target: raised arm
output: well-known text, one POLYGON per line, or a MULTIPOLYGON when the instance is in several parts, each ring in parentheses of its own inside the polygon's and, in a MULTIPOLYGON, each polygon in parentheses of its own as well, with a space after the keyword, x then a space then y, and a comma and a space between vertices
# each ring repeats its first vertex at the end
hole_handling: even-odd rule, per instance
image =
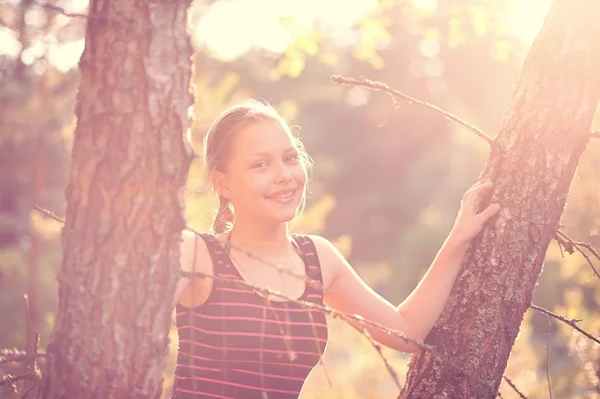
MULTIPOLYGON (((496 214, 499 209, 498 204, 494 204, 477 214, 477 206, 483 194, 493 186, 489 183, 483 184, 477 183, 466 192, 453 229, 438 253, 426 274, 411 294, 397 307, 380 296, 362 280, 335 247, 326 240, 319 237, 313 237, 322 263, 327 265, 331 278, 331 283, 326 285, 325 302, 333 309, 358 315, 391 329, 398 330, 409 338, 423 341, 439 317, 446 303, 470 242, 481 230, 486 221, 496 214)), ((395 338, 377 328, 367 328, 371 336, 382 344, 401 351, 410 352, 418 351, 418 347, 395 338)))

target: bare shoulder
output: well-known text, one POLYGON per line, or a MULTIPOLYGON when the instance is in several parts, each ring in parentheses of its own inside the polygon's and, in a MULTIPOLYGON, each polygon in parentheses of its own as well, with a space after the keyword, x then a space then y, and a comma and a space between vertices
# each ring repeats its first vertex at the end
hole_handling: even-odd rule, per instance
POLYGON ((333 243, 332 243, 327 239, 321 236, 317 235, 307 235, 313 242, 319 256, 320 260, 325 260, 330 261, 338 259, 342 257, 341 253, 338 250, 333 243))
POLYGON ((311 239, 315 246, 320 263, 324 289, 327 292, 332 283, 336 278, 345 261, 343 256, 333 243, 332 243, 327 239, 318 235, 307 235, 307 237, 311 239))
POLYGON ((196 233, 185 228, 182 233, 182 238, 180 246, 181 260, 181 267, 183 271, 190 272, 194 271, 207 273, 212 272, 212 267, 209 267, 210 263, 210 254, 207 246, 204 240, 196 233))
MULTIPOLYGON (((208 248, 204 239, 194 232, 186 229, 182 233, 182 239, 180 245, 180 263, 182 271, 191 272, 199 272, 209 276, 213 276, 213 265, 208 248)), ((213 279, 197 276, 197 278, 182 278, 179 282, 174 297, 174 303, 178 302, 187 307, 198 306, 204 303, 208 297, 212 289, 213 279)))

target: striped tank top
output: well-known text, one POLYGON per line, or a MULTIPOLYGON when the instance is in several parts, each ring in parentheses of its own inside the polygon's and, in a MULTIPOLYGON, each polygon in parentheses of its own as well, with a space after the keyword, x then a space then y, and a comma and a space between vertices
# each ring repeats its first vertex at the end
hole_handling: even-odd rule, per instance
MULTIPOLYGON (((239 283, 244 281, 228 254, 213 235, 200 234, 205 241, 213 262, 215 279, 209 296, 205 303, 192 309, 178 303, 176 309, 176 322, 179 338, 179 343, 173 395, 174 399, 220 398, 225 399, 287 399, 298 398, 303 385, 309 373, 321 359, 327 343, 328 336, 326 319, 324 311, 281 299, 272 300, 239 283)), ((292 235, 295 245, 304 262, 307 278, 304 293, 298 300, 323 306, 322 274, 314 243, 304 235, 292 235)))

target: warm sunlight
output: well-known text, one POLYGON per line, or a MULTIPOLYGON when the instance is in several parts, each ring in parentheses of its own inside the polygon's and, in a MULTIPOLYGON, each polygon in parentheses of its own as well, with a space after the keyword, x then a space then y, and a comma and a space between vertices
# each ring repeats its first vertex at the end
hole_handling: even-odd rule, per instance
POLYGON ((252 49, 263 49, 277 53, 283 52, 291 40, 290 31, 287 25, 303 28, 316 28, 321 32, 335 39, 348 44, 353 42, 352 25, 376 7, 377 0, 326 0, 305 0, 301 2, 293 0, 252 0, 223 0, 214 4, 200 20, 194 33, 198 45, 207 48, 221 59, 233 59, 252 49))
POLYGON ((182 399, 223 398, 350 399, 375 398, 539 398, 600 399, 600 351, 600 174, 600 0, 0 0, 0 171, 0 261, 0 399, 19 399, 44 392, 59 392, 65 397, 182 399))
MULTIPOLYGON (((377 5, 377 0, 355 0, 351 2, 344 0, 307 0, 300 2, 292 0, 221 0, 208 7, 196 25, 193 33, 195 45, 199 48, 206 48, 215 56, 224 60, 234 59, 253 49, 262 49, 275 53, 282 53, 293 39, 290 28, 315 29, 342 44, 353 44, 357 37, 352 28, 355 23, 375 9, 377 5)), ((552 0, 522 0, 517 2, 505 12, 505 26, 508 33, 517 37, 525 43, 530 43, 538 32, 550 4, 552 0)), ((63 72, 76 66, 83 49, 83 40, 64 44, 48 42, 50 62, 63 72)), ((8 30, 0 30, 0 53, 14 58, 19 52, 19 44, 15 36, 8 30)), ((417 9, 432 12, 439 6, 438 0, 411 0, 412 5, 417 9)), ((69 12, 85 12, 85 1, 78 0, 70 3, 69 12)), ((26 50, 24 57, 29 57, 26 50)))
POLYGON ((552 1, 550 0, 521 0, 512 7, 507 10, 505 20, 505 26, 508 33, 516 36, 522 40, 525 44, 529 44, 534 40, 540 29, 552 1))
POLYGON ((426 11, 432 11, 436 9, 438 5, 438 1, 436 0, 411 0, 410 2, 415 8, 420 9, 426 11))

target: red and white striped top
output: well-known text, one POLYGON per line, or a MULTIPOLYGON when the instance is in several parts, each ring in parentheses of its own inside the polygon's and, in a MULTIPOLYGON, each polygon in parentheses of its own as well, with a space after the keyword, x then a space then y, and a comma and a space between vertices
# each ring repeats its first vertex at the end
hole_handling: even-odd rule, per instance
MULTIPOLYGON (((221 398, 226 399, 288 399, 297 398, 308 375, 323 355, 328 339, 326 318, 323 311, 301 305, 292 301, 270 300, 242 285, 243 279, 224 250, 214 236, 202 234, 212 258, 215 276, 232 281, 214 280, 211 292, 206 302, 198 307, 191 308, 178 304, 176 318, 179 337, 179 343, 173 399, 221 398)), ((323 305, 322 277, 319 261, 314 244, 306 235, 292 235, 304 261, 306 276, 313 283, 305 283, 305 290, 299 300, 323 305)))

